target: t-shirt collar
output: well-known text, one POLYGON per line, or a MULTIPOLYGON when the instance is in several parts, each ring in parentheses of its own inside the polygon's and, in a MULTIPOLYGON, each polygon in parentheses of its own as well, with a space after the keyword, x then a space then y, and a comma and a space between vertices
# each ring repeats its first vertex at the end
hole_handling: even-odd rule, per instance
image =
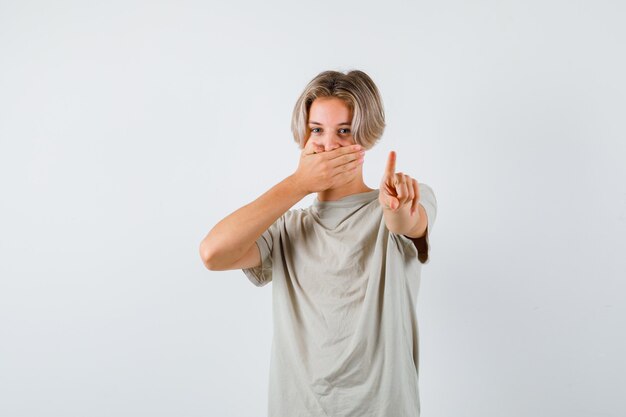
POLYGON ((375 189, 370 191, 359 193, 352 194, 341 198, 341 199, 330 201, 320 201, 317 196, 315 198, 313 202, 313 206, 317 208, 344 207, 348 207, 371 201, 378 197, 379 189, 375 189))

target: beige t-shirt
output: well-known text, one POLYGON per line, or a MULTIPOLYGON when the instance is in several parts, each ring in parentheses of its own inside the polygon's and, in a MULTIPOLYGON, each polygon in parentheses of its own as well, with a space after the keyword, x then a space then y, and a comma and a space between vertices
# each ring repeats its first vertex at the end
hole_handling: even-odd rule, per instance
POLYGON ((257 287, 273 281, 273 337, 269 381, 269 417, 418 417, 420 413, 418 378, 418 325, 415 311, 422 263, 428 263, 429 237, 435 221, 437 205, 433 191, 427 184, 419 183, 420 201, 429 219, 426 237, 415 239, 389 232, 385 224, 382 209, 378 200, 379 189, 351 195, 335 201, 319 201, 316 197, 312 205, 303 209, 291 209, 278 218, 256 241, 263 262, 260 267, 241 269, 257 287))

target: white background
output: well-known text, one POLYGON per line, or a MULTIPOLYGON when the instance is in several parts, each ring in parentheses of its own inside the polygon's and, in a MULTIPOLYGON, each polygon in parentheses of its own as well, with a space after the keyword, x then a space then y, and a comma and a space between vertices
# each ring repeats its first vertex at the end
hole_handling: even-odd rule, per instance
MULTIPOLYGON (((373 78, 383 95, 388 126, 381 141, 365 156, 365 184, 378 189, 388 151, 397 150, 397 169, 433 187, 440 207, 431 238, 430 262, 423 267, 419 297, 421 405, 423 417, 625 416, 626 366, 625 248, 626 224, 626 80, 624 2, 614 1, 516 1, 254 2, 128 1, 88 2, 2 1, 0 12, 0 416, 266 416, 271 327, 271 285, 257 289, 240 270, 213 273, 204 268, 197 250, 202 237, 222 218, 262 194, 297 168, 299 151, 289 132, 292 107, 307 82, 322 70, 363 70, 373 78)), ((308 206, 315 195, 310 195, 294 207, 308 206)))

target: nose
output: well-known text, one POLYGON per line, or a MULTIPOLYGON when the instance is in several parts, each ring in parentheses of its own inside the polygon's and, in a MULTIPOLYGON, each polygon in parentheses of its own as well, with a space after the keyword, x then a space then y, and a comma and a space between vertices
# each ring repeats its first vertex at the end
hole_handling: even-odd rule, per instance
POLYGON ((319 147, 323 147, 325 151, 331 151, 342 146, 341 143, 341 138, 337 134, 329 133, 331 134, 326 134, 317 138, 316 143, 319 147))

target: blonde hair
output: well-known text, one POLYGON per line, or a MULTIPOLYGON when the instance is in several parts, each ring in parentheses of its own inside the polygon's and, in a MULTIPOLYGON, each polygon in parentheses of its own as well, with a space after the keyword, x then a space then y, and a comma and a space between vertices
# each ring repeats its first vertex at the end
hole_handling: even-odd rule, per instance
POLYGON ((302 150, 310 132, 308 125, 309 112, 312 102, 319 97, 336 97, 343 100, 352 112, 351 131, 356 142, 366 149, 371 149, 382 135, 385 127, 385 118, 382 100, 378 89, 370 77, 364 72, 357 70, 350 71, 345 74, 337 71, 330 70, 321 72, 309 82, 295 104, 292 117, 291 128, 295 141, 302 150))

